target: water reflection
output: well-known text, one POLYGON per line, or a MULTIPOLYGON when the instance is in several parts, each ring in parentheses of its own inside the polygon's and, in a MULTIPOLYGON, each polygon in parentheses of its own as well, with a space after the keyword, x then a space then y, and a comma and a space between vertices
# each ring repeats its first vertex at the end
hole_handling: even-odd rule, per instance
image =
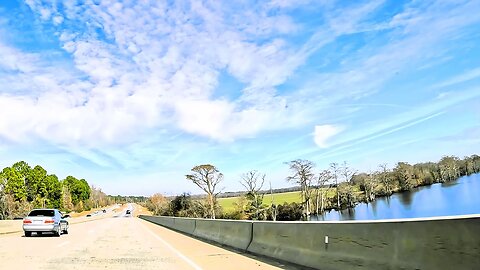
POLYGON ((413 195, 415 191, 411 191, 413 192, 403 192, 398 194, 398 197, 405 208, 410 209, 411 209, 411 205, 413 200, 413 195))
POLYGON ((377 201, 374 201, 370 203, 372 214, 375 216, 377 216, 377 201))
POLYGON ((312 216, 310 220, 314 221, 319 220, 361 220, 423 217, 470 214, 480 214, 480 184, 480 174, 474 175, 463 177, 454 182, 421 187, 415 189, 410 192, 398 193, 389 197, 377 198, 377 200, 368 204, 364 203, 359 204, 355 208, 341 211, 331 211, 319 216, 312 216))

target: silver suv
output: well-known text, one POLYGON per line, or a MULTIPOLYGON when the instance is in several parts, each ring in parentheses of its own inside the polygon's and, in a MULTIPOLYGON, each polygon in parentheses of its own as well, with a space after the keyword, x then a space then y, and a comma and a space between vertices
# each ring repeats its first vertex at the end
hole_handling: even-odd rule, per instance
POLYGON ((30 237, 33 231, 39 234, 46 232, 52 232, 55 236, 59 236, 63 233, 64 234, 68 234, 68 230, 69 226, 68 221, 64 219, 64 217, 59 210, 55 209, 33 209, 23 220, 23 229, 25 233, 25 237, 30 237))

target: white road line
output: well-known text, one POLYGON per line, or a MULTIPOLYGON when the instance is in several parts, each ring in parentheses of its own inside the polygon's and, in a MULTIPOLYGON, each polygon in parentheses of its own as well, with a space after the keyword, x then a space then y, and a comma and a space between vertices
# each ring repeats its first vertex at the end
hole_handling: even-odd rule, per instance
POLYGON ((146 230, 151 234, 158 240, 161 242, 178 256, 186 262, 196 270, 202 270, 202 268, 196 264, 187 257, 181 253, 167 242, 148 228, 141 221, 137 220, 143 227, 146 230))
POLYGON ((62 243, 58 245, 56 246, 58 247, 62 247, 70 243, 71 242, 67 241, 62 243))

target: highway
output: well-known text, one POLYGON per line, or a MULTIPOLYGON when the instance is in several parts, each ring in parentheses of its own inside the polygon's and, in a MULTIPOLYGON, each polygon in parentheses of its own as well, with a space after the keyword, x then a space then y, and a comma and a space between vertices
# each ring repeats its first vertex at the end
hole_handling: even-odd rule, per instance
MULTIPOLYGON (((21 232, 0 235, 0 269, 154 269, 286 269, 287 267, 275 262, 264 263, 251 256, 234 252, 209 244, 137 218, 130 215, 125 215, 125 209, 121 214, 70 225, 69 233, 58 238, 51 235, 42 235, 25 238, 21 232)), ((128 208, 134 210, 130 204, 128 208)))

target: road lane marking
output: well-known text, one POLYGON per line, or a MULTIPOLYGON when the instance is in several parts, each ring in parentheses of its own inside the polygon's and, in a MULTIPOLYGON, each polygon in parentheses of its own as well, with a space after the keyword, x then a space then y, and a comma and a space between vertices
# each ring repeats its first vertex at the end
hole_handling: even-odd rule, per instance
POLYGON ((71 242, 67 241, 62 243, 58 245, 56 246, 58 247, 62 247, 70 243, 71 242))
POLYGON ((172 246, 166 241, 152 231, 144 224, 140 221, 137 220, 143 227, 146 230, 151 234, 158 240, 167 247, 179 257, 182 259, 195 269, 198 270, 202 270, 202 268, 196 264, 191 260, 176 249, 172 246))

